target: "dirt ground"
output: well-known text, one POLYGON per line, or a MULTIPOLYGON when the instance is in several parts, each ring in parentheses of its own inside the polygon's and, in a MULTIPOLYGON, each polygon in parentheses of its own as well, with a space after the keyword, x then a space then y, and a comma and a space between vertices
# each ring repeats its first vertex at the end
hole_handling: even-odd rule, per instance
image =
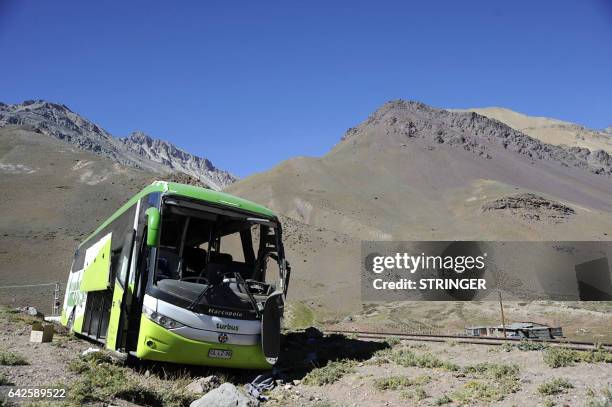
MULTIPOLYGON (((410 342, 409 344, 396 346, 417 346, 419 352, 430 352, 441 358, 463 366, 481 363, 516 364, 519 368, 520 390, 505 397, 500 402, 472 401, 465 405, 528 406, 541 406, 549 400, 559 406, 583 406, 587 404, 591 394, 595 394, 612 385, 612 364, 601 363, 591 364, 582 363, 571 367, 549 368, 543 361, 542 352, 513 350, 508 353, 497 346, 410 342), (540 395, 537 390, 538 386, 554 378, 567 378, 574 387, 557 395, 549 396, 540 395)), ((279 405, 293 406, 316 405, 322 404, 344 406, 421 406, 436 405, 443 395, 450 395, 474 379, 469 374, 417 367, 404 367, 393 364, 371 365, 366 361, 358 364, 354 373, 348 374, 335 383, 317 387, 301 385, 295 386, 290 389, 281 388, 276 391, 279 405), (419 401, 404 398, 401 391, 379 390, 374 386, 374 380, 394 376, 404 376, 410 378, 416 378, 423 375, 431 376, 431 382, 421 386, 427 397, 419 401)), ((451 407, 459 403, 450 402, 451 407)))
MULTIPOLYGON (((576 363, 570 366, 551 368, 544 362, 542 350, 523 350, 493 346, 462 344, 451 341, 445 343, 407 342, 377 342, 336 335, 311 339, 301 331, 286 334, 283 347, 283 355, 278 364, 278 371, 284 381, 268 394, 271 399, 262 406, 387 406, 428 405, 583 406, 599 397, 612 387, 612 363, 576 363), (485 393, 497 386, 497 382, 468 369, 486 362, 497 369, 515 366, 516 371, 510 377, 514 390, 490 396, 485 393), (544 383, 557 378, 568 380, 572 387, 560 390, 558 394, 542 395, 537 388, 544 383), (404 352, 428 361, 421 366, 407 366, 389 356, 404 352), (380 389, 375 381, 395 376, 408 382, 398 388, 380 389), (351 366, 343 373, 334 372, 326 374, 329 360, 338 360, 338 366, 351 366), (468 393, 463 400, 456 395, 475 383, 483 386, 483 393, 468 393)), ((31 317, 4 311, 0 315, 0 350, 24 355, 29 364, 21 366, 0 366, 0 374, 10 385, 0 386, 4 393, 12 386, 63 386, 78 377, 68 366, 86 349, 97 346, 87 341, 63 334, 56 334, 52 343, 36 344, 29 342, 31 317)), ((124 367, 129 373, 145 381, 159 381, 183 389, 185 384, 199 377, 214 374, 241 387, 262 372, 236 371, 178 366, 141 365, 124 367), (182 372, 173 376, 172 369, 182 372)), ((117 399, 108 401, 116 404, 126 404, 117 399)), ((503 381, 509 377, 498 377, 503 381)))

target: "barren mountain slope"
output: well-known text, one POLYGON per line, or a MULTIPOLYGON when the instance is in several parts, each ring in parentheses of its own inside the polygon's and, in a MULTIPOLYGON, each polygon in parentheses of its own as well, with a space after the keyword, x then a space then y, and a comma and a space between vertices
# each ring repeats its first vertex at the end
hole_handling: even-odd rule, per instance
MULTIPOLYGON (((56 281, 64 283, 78 242, 94 230, 102 220, 109 216, 124 202, 139 189, 154 178, 153 174, 122 165, 33 131, 16 127, 4 127, 0 132, 0 214, 0 286, 44 283, 56 281)), ((33 289, 0 289, 0 298, 3 304, 15 297, 22 303, 33 298, 37 306, 51 304, 50 286, 33 289)))
POLYGON ((231 186, 228 191, 251 198, 289 216, 315 226, 319 226, 362 239, 552 239, 562 236, 568 239, 604 239, 612 224, 612 180, 609 175, 612 165, 609 154, 603 153, 600 161, 594 153, 546 145, 500 123, 472 113, 453 113, 428 107, 419 103, 398 101, 386 104, 361 125, 349 131, 330 153, 319 159, 302 157, 286 161, 267 172, 254 175, 231 186), (531 192, 570 206, 576 212, 563 222, 530 222, 522 218, 499 216, 504 211, 486 210, 491 203, 500 198, 531 192))
MULTIPOLYGON (((471 113, 453 113, 428 107, 419 103, 398 101, 386 104, 358 127, 349 130, 341 142, 322 158, 300 157, 286 161, 266 172, 255 175, 230 186, 228 192, 252 199, 303 223, 345 236, 348 243, 341 250, 318 243, 326 254, 311 253, 312 242, 301 242, 302 249, 293 248, 295 275, 310 280, 315 289, 291 294, 295 300, 315 298, 323 304, 322 310, 336 310, 337 304, 349 302, 359 307, 359 240, 559 240, 608 240, 612 225, 612 178, 595 172, 609 173, 608 155, 598 162, 590 152, 547 146, 496 121, 471 113), (300 253, 310 253, 307 263, 300 262, 300 253)), ((440 313, 464 322, 464 316, 455 313, 453 302, 440 305, 447 311, 440 313)), ((595 325, 601 320, 594 316, 589 319, 595 325)), ((542 316, 546 313, 539 310, 531 318, 542 316)), ((384 316, 375 321, 389 322, 384 316)))
POLYGON ((474 112, 506 124, 514 129, 547 143, 558 145, 574 146, 587 148, 591 150, 602 150, 612 153, 612 134, 608 132, 589 129, 583 126, 573 123, 545 117, 540 117, 530 116, 507 109, 498 107, 488 107, 486 108, 473 108, 464 110, 474 112))

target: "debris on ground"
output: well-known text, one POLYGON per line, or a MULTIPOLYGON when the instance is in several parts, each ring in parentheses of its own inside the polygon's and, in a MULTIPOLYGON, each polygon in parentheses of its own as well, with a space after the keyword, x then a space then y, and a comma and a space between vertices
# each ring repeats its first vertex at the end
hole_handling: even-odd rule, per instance
POLYGON ((305 329, 305 333, 308 338, 323 338, 324 334, 318 329, 314 327, 309 327, 305 329))
POLYGON ((100 349, 98 348, 90 347, 82 352, 81 355, 83 357, 93 353, 100 352, 100 349))
POLYGON ((231 383, 224 383, 217 388, 210 391, 198 400, 193 401, 190 405, 190 407, 258 407, 260 402, 256 399, 243 393, 231 383))
POLYGON ((40 322, 36 322, 32 324, 30 336, 30 342, 39 343, 46 343, 52 341, 54 332, 53 325, 48 324, 44 324, 44 325, 40 322))
POLYGON ((38 309, 32 306, 25 306, 23 307, 19 307, 15 308, 15 311, 22 313, 27 314, 34 317, 41 317, 45 316, 40 312, 39 313, 38 309))

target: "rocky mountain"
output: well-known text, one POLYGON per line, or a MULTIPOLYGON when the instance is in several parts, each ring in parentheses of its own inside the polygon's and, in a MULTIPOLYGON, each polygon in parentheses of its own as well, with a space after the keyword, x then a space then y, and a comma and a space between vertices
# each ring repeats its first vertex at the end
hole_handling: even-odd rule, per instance
POLYGON ((71 110, 67 106, 41 100, 31 101, 11 105, 0 103, 0 127, 11 126, 21 126, 53 137, 76 146, 80 149, 100 155, 121 164, 161 174, 176 172, 182 172, 199 180, 211 188, 221 190, 238 179, 228 172, 217 168, 207 159, 189 153, 167 142, 152 138, 138 131, 125 138, 114 137, 104 129, 71 110))
POLYGON ((557 163, 564 166, 584 169, 597 174, 612 175, 612 156, 606 150, 591 150, 584 147, 549 144, 515 129, 497 120, 473 112, 465 113, 433 108, 418 102, 398 100, 387 103, 373 114, 361 125, 348 131, 341 140, 346 141, 337 148, 343 148, 348 145, 352 145, 363 140, 355 140, 355 136, 365 133, 385 133, 387 144, 389 140, 399 141, 417 138, 430 143, 455 146, 491 159, 491 153, 499 147, 524 156, 531 160, 542 160, 557 163))
POLYGON ((435 108, 416 102, 399 100, 385 104, 359 125, 348 130, 339 143, 327 154, 320 158, 299 157, 284 162, 267 172, 254 175, 231 186, 229 191, 268 205, 279 212, 302 222, 364 239, 413 239, 510 238, 522 239, 557 235, 555 229, 567 227, 584 216, 592 218, 604 213, 607 221, 598 226, 590 221, 567 231, 568 237, 580 235, 582 229, 591 238, 602 238, 604 231, 599 226, 612 221, 612 158, 607 152, 547 144, 516 130, 501 122, 472 112, 454 112, 435 108), (521 193, 534 193, 571 206, 577 212, 570 222, 555 225, 529 224, 502 219, 496 211, 482 211, 490 201, 521 193), (580 213, 585 207, 593 210, 580 213), (593 229, 583 227, 593 223, 593 229))
POLYGON ((217 169, 208 159, 196 156, 183 150, 168 142, 158 139, 154 139, 142 132, 134 132, 128 137, 119 139, 127 149, 143 159, 151 162, 158 163, 175 171, 193 176, 203 181, 215 189, 219 190, 238 180, 228 172, 217 169))
POLYGON ((476 108, 457 111, 470 111, 499 121, 518 131, 524 133, 545 143, 556 145, 562 145, 570 147, 577 147, 586 148, 592 151, 603 150, 612 155, 612 128, 597 130, 587 128, 581 125, 565 121, 544 117, 531 116, 516 112, 509 109, 497 107, 489 107, 485 108, 476 108))
POLYGON ((293 247, 298 261, 291 259, 296 279, 303 277, 318 287, 304 292, 304 301, 314 298, 332 308, 359 300, 360 240, 606 240, 612 228, 612 166, 608 152, 546 144, 499 121, 471 112, 453 112, 410 101, 393 101, 382 106, 363 122, 347 132, 332 150, 320 158, 298 157, 281 163, 267 172, 259 173, 231 185, 226 191, 261 203, 303 225, 319 230, 337 233, 333 240, 319 241, 305 233, 286 233, 300 238, 293 247))
MULTIPOLYGON (((343 316, 361 309, 359 278, 360 240, 607 240, 612 229, 612 186, 608 153, 576 146, 570 147, 549 144, 492 118, 471 112, 452 112, 409 101, 388 102, 341 138, 329 153, 320 158, 298 157, 283 162, 270 170, 232 184, 225 190, 268 206, 281 215, 287 255, 293 266, 290 300, 299 304, 297 316, 343 316)), ((46 101, 17 106, 1 106, 0 114, 0 186, 4 193, 0 198, 0 268, 3 285, 63 281, 76 243, 142 186, 170 167, 200 173, 210 166, 206 160, 194 160, 182 150, 137 132, 124 140, 116 138, 61 105, 45 106, 46 101)), ((398 308, 393 315, 404 312, 398 308)))

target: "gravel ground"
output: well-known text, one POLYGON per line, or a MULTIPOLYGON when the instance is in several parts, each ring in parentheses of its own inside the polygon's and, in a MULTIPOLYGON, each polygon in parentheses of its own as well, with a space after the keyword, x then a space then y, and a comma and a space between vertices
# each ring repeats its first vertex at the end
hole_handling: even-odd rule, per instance
MULTIPOLYGON (((572 366, 551 369, 543 362, 543 351, 508 350, 502 347, 453 343, 430 343, 408 342, 394 344, 392 348, 384 348, 383 344, 338 336, 333 339, 318 339, 316 345, 306 345, 301 334, 294 334, 291 338, 285 341, 285 351, 288 356, 283 365, 291 367, 289 384, 282 384, 271 392, 271 400, 263 405, 271 406, 377 406, 436 405, 445 394, 451 396, 471 382, 487 382, 483 377, 464 372, 462 368, 484 362, 507 366, 516 365, 518 369, 516 380, 518 391, 506 393, 501 401, 472 400, 464 405, 536 406, 544 405, 573 406, 585 406, 612 385, 612 363, 578 363, 572 366), (352 372, 339 376, 335 382, 318 386, 304 384, 309 381, 305 374, 309 369, 296 370, 310 350, 308 346, 313 346, 319 355, 342 360, 356 359, 352 364, 352 372), (458 366, 459 370, 409 366, 401 366, 392 360, 385 363, 374 363, 386 359, 375 352, 404 350, 419 355, 431 354, 441 361, 458 366), (381 390, 376 388, 374 380, 386 378, 396 376, 411 379, 428 376, 428 380, 421 385, 411 385, 399 390, 381 390), (565 378, 574 386, 554 395, 544 396, 538 393, 538 386, 554 378, 565 378), (421 400, 406 398, 418 387, 423 391, 421 400)), ((30 364, 22 366, 0 366, 0 373, 14 386, 54 386, 74 380, 76 374, 68 370, 68 363, 94 344, 58 332, 51 343, 39 344, 30 343, 29 338, 31 318, 22 314, 12 314, 0 312, 0 349, 23 355, 30 364)), ((209 371, 214 374, 231 379, 225 372, 209 371)), ((250 380, 243 378, 234 383, 239 386, 250 380)), ((461 405, 452 401, 445 405, 461 405)), ((195 369, 192 376, 198 376, 195 369)))

